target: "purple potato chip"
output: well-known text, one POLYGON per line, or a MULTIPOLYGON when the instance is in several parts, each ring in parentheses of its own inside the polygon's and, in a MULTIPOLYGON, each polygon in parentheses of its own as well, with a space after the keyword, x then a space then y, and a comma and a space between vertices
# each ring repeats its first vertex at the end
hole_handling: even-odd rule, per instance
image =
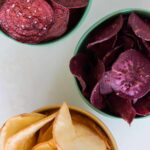
POLYGON ((84 96, 89 97, 90 97, 91 93, 91 92, 96 84, 101 78, 104 71, 105 70, 104 65, 101 61, 97 59, 92 60, 87 54, 84 54, 80 53, 73 57, 70 62, 70 69, 73 75, 74 74, 76 76, 79 81, 82 88, 82 92, 84 96))
POLYGON ((110 95, 107 100, 107 105, 111 112, 116 114, 117 115, 118 115, 128 122, 130 125, 131 123, 135 117, 136 116, 136 112, 132 105, 131 101, 127 99, 124 99, 118 96, 113 93, 113 94, 110 95))
POLYGON ((147 56, 150 57, 150 43, 143 40, 142 41, 142 42, 145 48, 147 56))
POLYGON ((143 98, 138 100, 134 105, 134 107, 136 111, 137 114, 140 115, 144 116, 150 114, 150 94, 146 95, 148 96, 143 97, 143 98))
POLYGON ((91 39, 90 37, 89 44, 86 46, 89 48, 95 45, 103 42, 108 40, 117 35, 118 31, 119 32, 123 25, 123 18, 121 14, 120 16, 115 19, 112 21, 108 23, 108 24, 96 31, 92 37, 91 39))
POLYGON ((100 58, 98 59, 102 59, 110 50, 112 50, 116 42, 117 38, 117 36, 115 36, 110 39, 101 43, 95 45, 88 49, 88 50, 94 54, 100 58))
POLYGON ((130 38, 134 41, 134 47, 133 48, 141 51, 142 52, 143 51, 142 42, 141 44, 141 39, 137 37, 134 33, 130 32, 126 32, 125 35, 126 36, 130 38))
POLYGON ((122 45, 118 46, 117 46, 106 54, 103 58, 103 60, 106 70, 107 68, 110 69, 110 67, 114 62, 120 54, 122 51, 121 52, 122 45))
POLYGON ((103 109, 105 107, 105 103, 104 103, 102 95, 100 93, 100 82, 98 82, 95 86, 93 90, 92 91, 90 99, 92 105, 99 109, 103 109))
POLYGON ((104 95, 112 93, 113 91, 111 87, 111 80, 110 82, 111 78, 110 75, 111 75, 109 71, 107 72, 105 72, 102 77, 99 84, 99 89, 101 94, 104 95))
POLYGON ((89 0, 55 0, 56 2, 64 6, 64 7, 71 8, 82 8, 87 6, 89 2, 89 0))
POLYGON ((125 50, 130 49, 134 47, 134 43, 133 39, 127 36, 123 36, 122 39, 123 46, 125 50))
POLYGON ((54 21, 53 25, 49 28, 48 32, 45 36, 45 40, 43 41, 45 41, 57 38, 58 37, 59 37, 65 33, 68 27, 69 17, 69 9, 57 3, 53 0, 51 0, 52 7, 54 11, 54 21))
POLYGON ((129 97, 131 100, 131 98, 135 100, 136 100, 142 97, 147 94, 150 90, 150 61, 139 52, 135 50, 131 49, 122 53, 113 65, 112 67, 111 76, 111 85, 113 89, 114 90, 118 93, 122 93, 119 95, 125 98, 129 97))
POLYGON ((140 38, 146 41, 150 41, 150 24, 136 14, 135 13, 131 13, 129 17, 128 23, 131 27, 135 34, 140 38))

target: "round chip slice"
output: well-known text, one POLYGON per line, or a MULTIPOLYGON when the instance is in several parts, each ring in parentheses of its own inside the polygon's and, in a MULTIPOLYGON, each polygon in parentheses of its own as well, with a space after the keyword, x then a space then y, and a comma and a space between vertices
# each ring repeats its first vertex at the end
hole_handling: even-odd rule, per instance
POLYGON ((113 65, 112 67, 111 76, 111 87, 121 96, 125 98, 128 98, 136 100, 142 97, 147 94, 150 90, 150 61, 139 52, 135 50, 131 49, 122 53, 113 65))
POLYGON ((19 41, 27 43, 38 43, 42 41, 43 41, 43 36, 46 35, 50 27, 53 23, 53 11, 50 5, 44 0, 7 0, 2 6, 0 12, 0 25, 3 31, 9 34, 10 36, 19 41))
POLYGON ((53 11, 54 9, 54 21, 53 25, 49 28, 48 33, 45 35, 44 40, 45 41, 57 38, 58 37, 59 37, 65 33, 67 29, 69 20, 69 13, 70 15, 69 9, 63 6, 58 3, 57 3, 53 0, 51 0, 53 11))
POLYGON ((135 13, 131 13, 133 14, 130 14, 129 18, 128 23, 129 24, 136 35, 137 36, 140 38, 141 38, 146 41, 150 41, 150 23, 149 23, 145 21, 136 14, 135 13))

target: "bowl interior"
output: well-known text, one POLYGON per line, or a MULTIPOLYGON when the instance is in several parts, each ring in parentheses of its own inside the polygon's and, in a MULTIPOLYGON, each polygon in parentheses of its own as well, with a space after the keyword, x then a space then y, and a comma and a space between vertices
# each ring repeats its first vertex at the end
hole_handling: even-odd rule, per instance
MULTIPOLYGON (((113 150, 118 150, 117 145, 111 133, 108 128, 104 125, 105 124, 93 115, 92 114, 81 109, 75 107, 69 106, 70 112, 73 114, 74 113, 79 115, 83 117, 83 118, 87 118, 89 119, 93 122, 94 122, 96 126, 97 126, 100 131, 104 136, 107 140, 109 144, 112 149, 113 150)), ((35 111, 36 112, 46 114, 50 114, 56 111, 60 108, 59 104, 58 106, 50 106, 44 107, 35 111)))
MULTIPOLYGON (((139 9, 126 9, 122 10, 119 10, 112 13, 104 17, 97 22, 88 29, 82 37, 78 43, 78 45, 76 47, 74 54, 75 56, 78 53, 83 51, 86 50, 86 47, 88 43, 88 39, 91 34, 92 33, 96 30, 98 29, 96 28, 100 28, 117 16, 121 14, 131 14, 129 13, 134 12, 144 17, 149 17, 150 19, 150 11, 139 9)), ((82 95, 81 88, 79 83, 77 79, 75 78, 74 77, 75 81, 75 85, 76 85, 79 92, 83 100, 93 109, 99 113, 105 116, 119 119, 122 118, 110 112, 104 110, 104 111, 98 109, 91 104, 89 100, 82 95)), ((137 119, 138 117, 138 119, 146 117, 147 116, 136 116, 137 119)))

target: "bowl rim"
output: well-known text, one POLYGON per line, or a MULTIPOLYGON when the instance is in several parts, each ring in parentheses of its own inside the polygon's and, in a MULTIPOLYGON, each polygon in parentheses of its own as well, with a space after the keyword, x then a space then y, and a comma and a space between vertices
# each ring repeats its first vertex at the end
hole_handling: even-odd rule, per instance
POLYGON ((75 31, 78 30, 86 18, 89 12, 92 5, 93 0, 89 0, 89 2, 85 9, 85 10, 81 18, 77 24, 76 24, 74 28, 69 31, 69 32, 64 35, 62 35, 62 36, 55 39, 51 41, 46 41, 48 42, 34 44, 26 43, 21 42, 16 40, 2 31, 1 29, 0 31, 0 35, 4 36, 9 39, 13 40, 14 42, 18 44, 18 43, 23 45, 36 46, 43 46, 58 43, 56 42, 64 41, 65 39, 73 34, 74 34, 75 31))
MULTIPOLYGON (((118 147, 115 139, 108 127, 103 123, 100 119, 90 112, 84 109, 81 109, 80 107, 69 105, 69 109, 77 112, 86 116, 92 120, 97 123, 98 127, 99 125, 101 129, 102 128, 107 135, 111 142, 114 149, 114 150, 118 150, 118 147)), ((44 107, 42 107, 38 109, 37 109, 34 111, 32 112, 40 113, 40 112, 49 110, 54 109, 59 109, 61 105, 60 104, 56 104, 54 105, 48 105, 44 107)))
MULTIPOLYGON (((133 12, 137 12, 145 15, 150 15, 150 10, 138 8, 124 8, 126 9, 122 9, 115 11, 114 11, 106 15, 97 21, 97 22, 90 26, 82 36, 79 41, 76 47, 75 48, 73 55, 74 57, 77 54, 83 42, 90 33, 97 27, 102 23, 108 19, 112 17, 120 14, 124 14, 133 12)), ((114 118, 119 120, 123 119, 121 117, 109 114, 95 107, 90 103, 88 99, 87 99, 83 96, 79 86, 77 82, 77 81, 76 77, 72 77, 74 78, 75 85, 78 90, 79 93, 82 99, 91 109, 104 116, 114 119, 114 118)), ((134 119, 139 119, 137 120, 146 119, 144 118, 150 117, 150 115, 146 115, 146 116, 135 117, 134 119)))

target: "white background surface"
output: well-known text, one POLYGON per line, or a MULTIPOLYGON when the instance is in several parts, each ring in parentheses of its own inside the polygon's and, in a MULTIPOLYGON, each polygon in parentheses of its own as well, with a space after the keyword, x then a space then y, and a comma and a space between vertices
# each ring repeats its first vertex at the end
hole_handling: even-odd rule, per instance
POLYGON ((93 113, 101 119, 109 128, 113 134, 118 144, 119 150, 150 150, 150 117, 140 120, 135 120, 130 127, 125 121, 121 120, 116 120, 105 117, 93 111, 82 101, 80 96, 74 84, 73 78, 69 71, 69 66, 68 68, 69 61, 73 54, 76 45, 82 35, 93 23, 101 18, 106 15, 116 10, 124 8, 143 8, 150 9, 150 0, 93 0, 93 3, 87 17, 78 30, 63 40, 55 43, 41 46, 33 46, 17 43, 14 40, 10 39, 2 34, 0 34, 0 125, 2 125, 7 118, 16 114, 20 113, 29 112, 42 106, 49 104, 61 103, 62 101, 66 101, 70 104, 82 107, 93 113))

